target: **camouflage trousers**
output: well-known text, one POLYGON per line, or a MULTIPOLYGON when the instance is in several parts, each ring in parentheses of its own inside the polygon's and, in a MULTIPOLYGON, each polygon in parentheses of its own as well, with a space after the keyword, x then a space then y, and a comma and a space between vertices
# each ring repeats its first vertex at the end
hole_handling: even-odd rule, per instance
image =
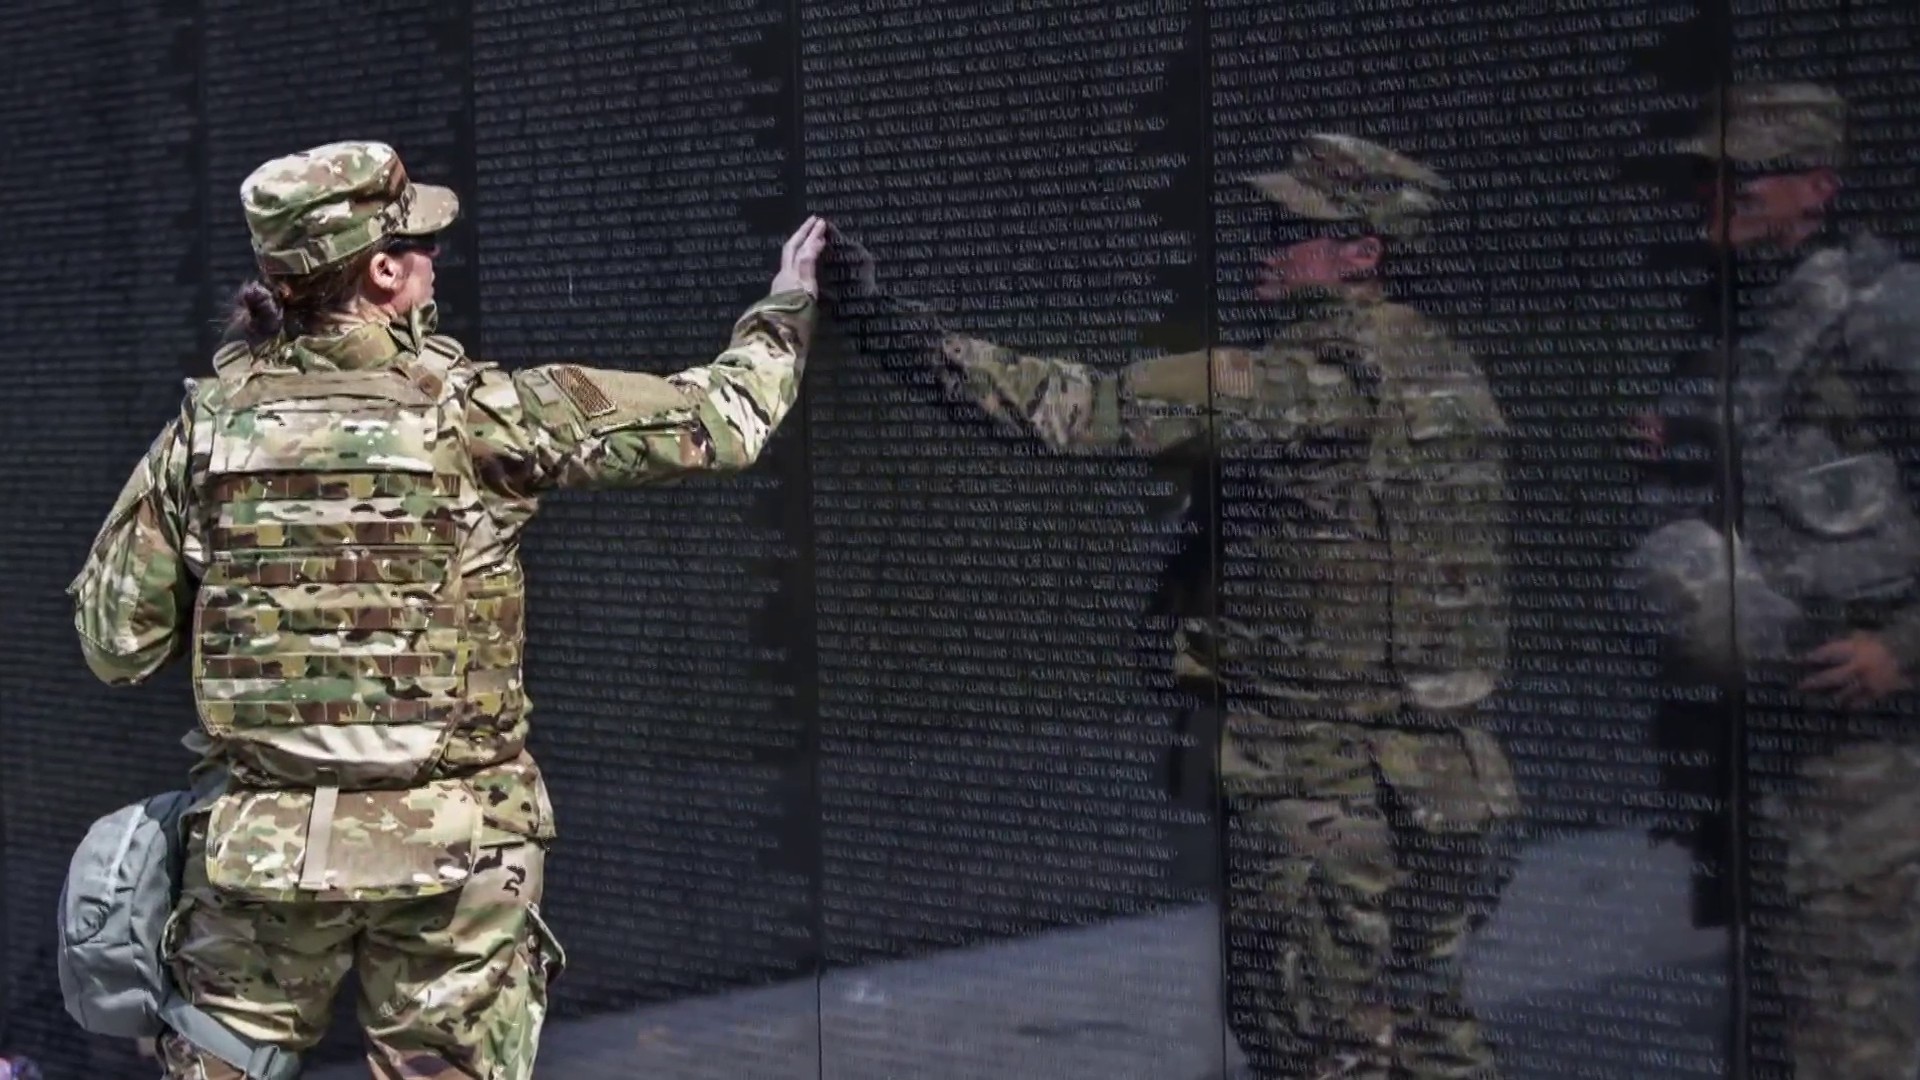
MULTIPOLYGON (((1802 763, 1797 791, 1763 798, 1756 802, 1752 950, 1757 1043, 1780 1042, 1797 1080, 1911 1080, 1920 1069, 1920 991, 1915 982, 1920 960, 1920 747, 1878 741, 1853 744, 1802 763)), ((1777 1055, 1755 1046, 1756 1060, 1777 1055)))
POLYGON ((1499 828, 1517 809, 1510 770, 1496 743, 1482 733, 1389 731, 1343 723, 1276 724, 1245 714, 1229 718, 1222 775, 1228 798, 1228 984, 1230 1024, 1256 1076, 1380 1080, 1498 1077, 1493 1056, 1464 997, 1460 952, 1466 937, 1490 915, 1511 870, 1499 828))
MULTIPOLYGON (((202 855, 205 836, 198 827, 189 836, 183 894, 163 942, 178 988, 191 1002, 244 1037, 302 1052, 317 1043, 329 1026, 333 998, 350 969, 358 973, 362 993, 357 1007, 375 1080, 525 1080, 530 1077, 546 1012, 548 985, 565 964, 564 954, 537 913, 544 882, 544 847, 530 842, 483 849, 470 880, 459 891, 421 898, 358 903, 250 901, 226 896, 208 884, 202 855)), ((240 1072, 169 1034, 158 1045, 171 1080, 239 1080, 240 1072)))

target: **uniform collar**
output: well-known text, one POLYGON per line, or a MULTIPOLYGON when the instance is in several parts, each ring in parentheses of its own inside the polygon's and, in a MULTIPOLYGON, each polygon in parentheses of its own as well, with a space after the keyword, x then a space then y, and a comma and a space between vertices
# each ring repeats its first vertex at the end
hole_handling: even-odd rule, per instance
POLYGON ((357 320, 334 325, 319 333, 302 335, 290 342, 287 361, 306 371, 359 370, 388 366, 405 352, 402 337, 405 330, 390 323, 371 320, 357 320))
POLYGON ((1321 314, 1340 309, 1370 309, 1386 302, 1385 289, 1378 280, 1370 280, 1332 285, 1316 285, 1297 288, 1286 299, 1304 314, 1321 314))

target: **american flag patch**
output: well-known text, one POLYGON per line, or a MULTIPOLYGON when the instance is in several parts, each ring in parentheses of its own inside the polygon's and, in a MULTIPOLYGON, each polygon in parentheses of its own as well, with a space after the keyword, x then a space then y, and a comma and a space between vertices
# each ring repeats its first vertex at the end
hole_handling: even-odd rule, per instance
POLYGON ((553 378, 556 384, 581 411, 588 420, 611 413, 614 409, 614 405, 603 392, 576 368, 568 366, 554 368, 553 378))
POLYGON ((1211 365, 1214 391, 1218 395, 1237 398, 1252 398, 1254 394, 1254 358, 1248 353, 1236 350, 1219 350, 1214 353, 1211 365))

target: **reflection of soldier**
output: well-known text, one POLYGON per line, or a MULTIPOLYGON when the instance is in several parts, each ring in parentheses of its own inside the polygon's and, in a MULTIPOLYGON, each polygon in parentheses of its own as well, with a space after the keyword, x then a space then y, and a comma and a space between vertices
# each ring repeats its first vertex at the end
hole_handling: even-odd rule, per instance
POLYGON ((1818 716, 1835 708, 1858 710, 1905 688, 1920 659, 1920 531, 1902 467, 1899 430, 1920 381, 1920 269, 1901 262, 1888 244, 1868 234, 1817 248, 1844 154, 1844 102, 1825 88, 1800 84, 1744 87, 1729 92, 1723 121, 1717 109, 1693 149, 1741 168, 1729 207, 1716 207, 1712 238, 1752 259, 1798 259, 1764 302, 1765 324, 1736 344, 1730 418, 1740 452, 1738 526, 1731 552, 1721 533, 1697 518, 1667 526, 1643 545, 1649 589, 1665 603, 1674 642, 1697 672, 1771 682, 1781 663, 1799 657, 1815 669, 1797 681, 1809 715, 1795 722, 1808 736, 1792 794, 1768 793, 1755 804, 1757 834, 1783 842, 1783 852, 1757 852, 1756 883, 1777 882, 1778 892, 1755 894, 1763 905, 1785 904, 1784 925, 1756 926, 1754 939, 1766 973, 1789 999, 1788 1052, 1800 1080, 1911 1078, 1920 1046, 1920 997, 1913 982, 1920 936, 1920 746, 1877 737, 1865 717, 1818 716))
POLYGON ((1145 360, 1108 373, 951 334, 942 341, 946 369, 959 392, 998 421, 1064 452, 1124 451, 1164 458, 1220 457, 1227 484, 1258 491, 1222 499, 1223 550, 1235 562, 1218 594, 1179 627, 1175 667, 1186 685, 1226 705, 1221 764, 1238 848, 1228 883, 1232 1023, 1260 1073, 1275 1076, 1492 1076, 1491 1056, 1462 1000, 1458 957, 1464 936, 1488 906, 1491 828, 1517 810, 1510 768, 1496 742, 1473 722, 1504 668, 1506 639, 1495 514, 1505 490, 1497 440, 1505 425, 1477 364, 1420 313, 1387 299, 1376 275, 1387 245, 1419 235, 1443 183, 1431 171, 1392 151, 1348 136, 1314 136, 1299 147, 1288 169, 1251 180, 1262 193, 1299 217, 1303 238, 1266 261, 1259 296, 1299 306, 1300 317, 1257 351, 1224 347, 1145 360))
MULTIPOLYGON (((434 334, 434 233, 453 224, 459 206, 453 191, 410 182, 398 157, 383 143, 338 143, 266 163, 241 188, 262 279, 243 288, 235 318, 246 339, 224 345, 125 485, 71 588, 85 662, 112 685, 141 683, 179 655, 189 656, 201 727, 188 740, 204 756, 196 772, 226 775, 218 798, 188 817, 182 896, 160 947, 186 1000, 248 1042, 298 1052, 322 1038, 334 995, 349 971, 358 972, 370 1067, 376 1077, 530 1077, 560 950, 540 916, 547 846, 556 834, 543 779, 526 746, 530 705, 522 680, 525 583, 518 543, 544 497, 567 489, 631 487, 752 465, 793 403, 814 324, 814 266, 827 232, 815 218, 790 240, 770 293, 737 320, 729 348, 708 364, 664 376, 553 364, 510 373, 467 357, 457 342, 434 334)), ((171 1033, 159 1042, 169 1077, 230 1080, 239 1072, 171 1033)))

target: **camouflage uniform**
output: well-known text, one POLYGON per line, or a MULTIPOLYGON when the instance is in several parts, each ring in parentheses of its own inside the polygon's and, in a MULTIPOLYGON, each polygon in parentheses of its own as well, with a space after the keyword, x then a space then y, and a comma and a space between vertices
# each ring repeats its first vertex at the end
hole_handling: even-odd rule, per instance
MULTIPOLYGON (((629 487, 751 466, 793 403, 816 313, 809 295, 793 290, 754 303, 735 324, 730 346, 711 363, 666 377, 559 364, 512 372, 468 358, 456 341, 433 335, 431 308, 399 321, 348 321, 217 352, 213 377, 189 381, 183 404, 124 487, 70 591, 88 666, 111 685, 141 683, 177 655, 190 655, 200 724, 188 742, 204 755, 196 770, 225 769, 227 792, 192 821, 185 893, 163 943, 180 985, 194 1003, 244 1036, 300 1050, 323 1035, 339 980, 358 970, 371 1067, 378 1078, 530 1076, 550 981, 565 957, 538 914, 553 816, 539 769, 525 749, 531 705, 521 679, 525 591, 518 544, 543 495, 566 488, 629 487)), ((241 189, 257 258, 267 274, 295 274, 336 263, 389 236, 432 233, 452 223, 459 207, 451 191, 412 183, 389 146, 344 142, 264 164, 241 189)), ((170 1037, 161 1046, 171 1076, 223 1078, 233 1071, 170 1037)))
MULTIPOLYGON (((1784 1016, 1785 1051, 1799 1080, 1910 1080, 1920 1062, 1920 998, 1914 979, 1920 946, 1920 748, 1898 734, 1912 719, 1839 715, 1829 698, 1792 695, 1789 688, 1809 672, 1797 659, 1810 649, 1864 629, 1880 638, 1909 677, 1920 671, 1920 532, 1899 458, 1920 375, 1920 268, 1900 262, 1890 245, 1866 233, 1806 255, 1765 299, 1766 325, 1736 344, 1730 414, 1740 451, 1737 531, 1732 545, 1706 521, 1692 518, 1668 525, 1642 545, 1644 584, 1668 617, 1671 640, 1688 673, 1749 682, 1770 710, 1791 709, 1797 761, 1790 788, 1762 792, 1752 819, 1755 1016, 1784 1016)), ((1836 166, 1844 154, 1844 102, 1829 90, 1803 83, 1733 88, 1689 149, 1745 168, 1777 171, 1836 166)))
MULTIPOLYGON (((1457 959, 1463 939, 1492 902, 1490 833, 1518 810, 1511 769, 1497 742, 1474 722, 1505 667, 1506 639, 1498 510, 1504 499, 1500 411, 1476 362, 1419 312, 1386 299, 1378 284, 1315 291, 1302 317, 1261 349, 1218 348, 1145 360, 1112 372, 947 334, 943 349, 955 388, 996 420, 1064 452, 1126 452, 1164 458, 1214 458, 1263 495, 1223 504, 1223 548, 1234 569, 1198 610, 1219 614, 1185 619, 1177 630, 1176 669, 1184 684, 1226 708, 1220 763, 1239 858, 1230 869, 1228 925, 1232 1024, 1259 1071, 1284 1076, 1492 1077, 1492 1057, 1463 1001, 1457 959)), ((1250 181, 1292 213, 1317 221, 1360 221, 1381 236, 1408 238, 1420 231, 1442 181, 1400 154, 1345 136, 1318 136, 1301 145, 1288 169, 1250 181)))

